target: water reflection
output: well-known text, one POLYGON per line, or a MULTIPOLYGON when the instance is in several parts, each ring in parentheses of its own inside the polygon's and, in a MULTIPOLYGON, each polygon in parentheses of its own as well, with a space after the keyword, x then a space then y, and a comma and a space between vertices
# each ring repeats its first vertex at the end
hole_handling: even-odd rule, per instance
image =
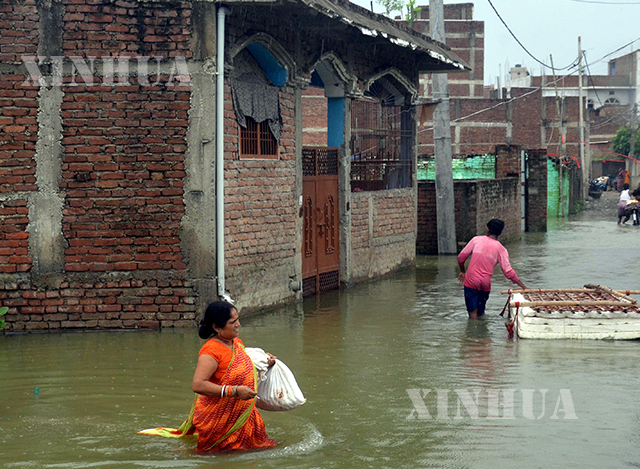
MULTIPOLYGON (((0 337, 0 459, 6 468, 186 468, 249 467, 253 468, 454 467, 637 467, 640 463, 640 417, 635 396, 640 385, 639 342, 509 340, 500 313, 507 297, 498 291, 513 287, 497 270, 485 320, 468 322, 461 288, 457 282, 456 256, 419 257, 415 268, 378 282, 369 283, 243 319, 240 335, 247 346, 258 346, 277 354, 294 372, 308 402, 294 412, 263 413, 269 434, 282 444, 271 451, 206 456, 193 454, 194 442, 135 435, 136 430, 162 425, 177 425, 186 417, 192 398, 190 383, 200 343, 195 330, 164 330, 160 332, 29 335, 0 337), (513 393, 513 405, 500 401, 500 415, 515 418, 488 419, 491 391, 513 393), (557 420, 552 418, 561 390, 569 390, 577 419, 564 419, 561 404, 557 420), (418 390, 431 419, 419 419, 407 390, 418 390), (477 397, 477 415, 459 403, 456 389, 477 397), (523 391, 532 395, 532 413, 523 402, 523 391), (438 419, 438 394, 448 397, 438 419)), ((635 245, 638 232, 584 216, 556 223, 548 234, 527 234, 521 242, 508 245, 513 266, 526 283, 539 287, 576 287, 595 282, 623 289, 638 288, 635 276, 620 273, 634 271, 640 259, 635 245)))

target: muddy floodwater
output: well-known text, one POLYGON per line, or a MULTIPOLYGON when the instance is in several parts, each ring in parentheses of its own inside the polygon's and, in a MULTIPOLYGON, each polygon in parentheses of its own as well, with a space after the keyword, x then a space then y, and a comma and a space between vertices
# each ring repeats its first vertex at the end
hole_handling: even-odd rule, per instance
MULTIPOLYGON (((410 468, 433 467, 470 468, 518 467, 607 468, 640 466, 640 341, 555 341, 509 340, 500 312, 507 298, 499 291, 513 286, 497 270, 485 320, 468 322, 454 257, 419 257, 415 268, 389 278, 309 300, 259 316, 243 318, 240 336, 248 346, 258 346, 279 356, 295 374, 308 402, 291 412, 262 412, 270 436, 280 442, 279 448, 258 452, 204 455, 194 453, 195 441, 136 435, 137 430, 159 426, 178 426, 188 413, 193 397, 189 387, 201 341, 194 330, 164 330, 157 332, 32 334, 0 337, 0 465, 5 468, 311 468, 410 468)), ((615 225, 615 212, 606 220, 589 212, 574 218, 551 223, 546 234, 526 234, 521 242, 508 245, 514 267, 528 287, 578 287, 592 282, 620 289, 639 289, 640 227, 615 225)))

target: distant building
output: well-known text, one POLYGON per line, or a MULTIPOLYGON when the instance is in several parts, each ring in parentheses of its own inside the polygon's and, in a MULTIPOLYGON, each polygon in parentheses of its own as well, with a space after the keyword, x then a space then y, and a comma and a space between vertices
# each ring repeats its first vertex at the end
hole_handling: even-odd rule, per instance
MULTIPOLYGON (((445 43, 473 68, 466 74, 449 74, 449 90, 451 110, 451 129, 453 154, 460 156, 491 153, 497 145, 508 144, 520 145, 525 149, 546 149, 549 154, 559 156, 562 152, 560 129, 563 124, 566 129, 564 138, 565 156, 578 159, 580 155, 579 120, 579 86, 577 73, 570 76, 559 76, 555 84, 552 75, 532 76, 525 65, 517 64, 509 69, 509 79, 499 90, 494 86, 484 86, 484 22, 473 18, 473 3, 444 5, 445 43), (561 115, 556 114, 559 106, 561 115)), ((583 80, 585 160, 609 158, 622 159, 610 152, 611 140, 619 128, 629 122, 633 104, 639 104, 640 97, 638 77, 640 73, 640 50, 609 60, 609 75, 590 77, 585 69, 583 80)), ((433 141, 432 122, 423 120, 419 132, 419 155, 433 155, 433 141)), ((420 16, 413 26, 417 31, 429 34, 429 6, 421 6, 420 16)), ((431 99, 430 76, 423 75, 421 79, 421 96, 428 103, 431 99)), ((638 165, 627 163, 633 176, 638 174, 638 165)), ((594 168, 588 168, 590 173, 600 171, 599 161, 594 168)))

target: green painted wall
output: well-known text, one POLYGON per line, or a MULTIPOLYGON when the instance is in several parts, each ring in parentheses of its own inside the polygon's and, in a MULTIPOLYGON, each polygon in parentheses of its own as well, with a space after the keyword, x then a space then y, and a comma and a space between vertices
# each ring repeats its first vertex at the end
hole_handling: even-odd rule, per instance
MULTIPOLYGON (((496 155, 478 155, 480 156, 469 157, 462 159, 453 159, 453 180, 472 179, 495 179, 495 173, 496 155)), ((435 180, 435 160, 432 158, 419 158, 418 163, 417 176, 418 180, 435 180)))
MULTIPOLYGON (((547 211, 548 217, 556 217, 561 216, 559 201, 559 179, 558 164, 548 159, 547 166, 548 166, 547 179, 548 183, 547 190, 547 211)), ((563 174, 564 212, 565 216, 569 215, 569 172, 563 169, 563 174)))

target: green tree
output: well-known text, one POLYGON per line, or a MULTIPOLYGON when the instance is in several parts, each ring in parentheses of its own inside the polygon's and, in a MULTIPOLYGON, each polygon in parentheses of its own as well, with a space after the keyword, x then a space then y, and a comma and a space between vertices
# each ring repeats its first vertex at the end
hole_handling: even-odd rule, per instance
MULTIPOLYGON (((620 154, 629 155, 630 149, 630 144, 631 130, 629 126, 625 126, 620 128, 617 132, 615 136, 612 140, 612 147, 613 151, 620 154)), ((634 144, 634 155, 640 155, 640 127, 636 133, 634 144)))
POLYGON ((376 0, 376 3, 384 7, 385 9, 385 15, 390 16, 393 11, 403 12, 404 4, 404 0, 376 0))
POLYGON ((406 14, 404 19, 408 22, 410 27, 412 27, 413 23, 417 18, 421 8, 416 6, 416 0, 376 0, 376 3, 384 7, 386 16, 391 16, 392 12, 397 11, 402 15, 406 6, 406 14))
POLYGON ((418 16, 418 14, 421 10, 421 8, 416 6, 416 0, 408 0, 406 4, 407 11, 406 20, 409 24, 410 27, 412 27, 415 20, 418 16))

